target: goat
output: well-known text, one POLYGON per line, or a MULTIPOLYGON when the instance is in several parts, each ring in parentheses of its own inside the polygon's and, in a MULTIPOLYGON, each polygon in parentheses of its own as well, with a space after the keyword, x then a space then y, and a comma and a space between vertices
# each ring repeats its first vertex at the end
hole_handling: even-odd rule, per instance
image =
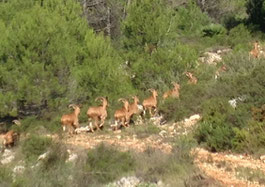
POLYGON ((19 135, 18 133, 13 130, 9 130, 4 136, 4 140, 3 142, 4 148, 6 148, 14 146, 14 144, 17 139, 19 135))
POLYGON ((190 72, 186 72, 185 74, 189 79, 188 83, 191 84, 197 84, 198 79, 190 72))
POLYGON ((115 130, 117 130, 118 126, 118 122, 121 121, 123 127, 125 127, 129 125, 126 123, 126 119, 128 119, 129 111, 129 102, 125 99, 121 98, 117 101, 122 101, 124 105, 121 109, 115 111, 114 115, 115 121, 115 130))
MULTIPOLYGON (((102 97, 99 97, 94 100, 96 101, 100 99, 102 102, 102 106, 94 106, 89 108, 87 112, 87 115, 89 119, 93 119, 96 127, 98 131, 101 128, 99 127, 103 127, 103 125, 107 116, 107 111, 106 109, 108 105, 108 102, 106 98, 102 97), (100 120, 100 125, 98 125, 98 121, 100 120)), ((93 125, 92 127, 92 122, 90 122, 89 125, 92 132, 94 132, 93 125)))
MULTIPOLYGON (((64 114, 61 118, 61 122, 63 129, 64 132, 66 129, 66 127, 77 129, 75 128, 79 128, 79 122, 78 117, 80 113, 80 106, 72 104, 71 105, 70 103, 69 108, 72 107, 74 110, 75 111, 69 114, 64 114)), ((70 132, 73 133, 73 131, 70 132)))
POLYGON ((220 73, 227 71, 227 67, 224 65, 222 65, 217 71, 216 69, 215 75, 215 79, 217 79, 220 75, 220 73))
POLYGON ((171 83, 175 86, 174 87, 173 89, 168 91, 163 94, 163 99, 165 99, 169 97, 178 98, 179 98, 179 93, 180 85, 177 83, 173 82, 171 83))
MULTIPOLYGON (((19 137, 19 133, 18 133, 13 130, 9 130, 4 136, 3 147, 4 147, 2 151, 4 151, 4 149, 10 147, 14 146, 15 142, 17 141, 19 137)), ((21 126, 21 122, 18 120, 13 120, 12 122, 19 126, 21 126)))
POLYGON ((254 49, 252 49, 249 53, 249 61, 251 57, 252 56, 257 59, 259 57, 260 51, 260 46, 258 42, 259 41, 256 41, 252 44, 254 45, 254 49))
POLYGON ((145 110, 148 109, 151 116, 153 116, 152 113, 152 109, 153 107, 155 112, 157 108, 157 98, 158 94, 156 90, 152 89, 147 89, 152 92, 152 96, 151 96, 148 98, 144 100, 143 101, 142 106, 143 104, 144 112, 144 116, 145 114, 145 110))
POLYGON ((131 97, 134 99, 134 102, 129 105, 129 110, 128 115, 126 121, 129 125, 131 118, 134 116, 132 115, 139 114, 140 114, 140 111, 138 103, 139 103, 139 98, 136 96, 131 97))

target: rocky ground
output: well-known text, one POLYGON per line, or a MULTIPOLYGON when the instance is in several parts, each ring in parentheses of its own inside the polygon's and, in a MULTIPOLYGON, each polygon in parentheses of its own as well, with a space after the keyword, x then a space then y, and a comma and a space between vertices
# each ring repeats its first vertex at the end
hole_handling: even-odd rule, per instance
MULTIPOLYGON (((109 133, 110 132, 101 133, 97 132, 93 134, 91 133, 81 133, 77 135, 63 137, 62 140, 68 145, 69 161, 75 160, 78 156, 75 152, 75 147, 83 149, 89 149, 93 148, 101 143, 112 145, 119 148, 124 151, 132 149, 141 152, 145 150, 149 147, 161 150, 166 153, 171 153, 172 147, 169 142, 163 141, 167 138, 177 136, 186 135, 191 132, 196 124, 200 119, 200 115, 194 115, 177 123, 160 125, 161 117, 151 119, 156 126, 160 128, 160 133, 151 135, 143 138, 144 137, 139 138, 136 134, 129 134, 124 132, 124 129, 109 133)), ((259 158, 253 158, 252 156, 227 153, 213 153, 198 147, 192 150, 191 153, 194 157, 194 164, 207 176, 219 182, 224 186, 265 186, 265 155, 259 158)), ((112 186, 136 186, 134 185, 122 185, 131 183, 135 184, 140 182, 133 176, 128 178, 123 178, 109 185, 112 186)), ((0 159, 1 164, 7 164, 14 160, 14 152, 7 149, 1 156, 0 159)), ((60 137, 56 135, 46 135, 56 139, 60 137)), ((44 155, 40 155, 39 160, 46 156, 44 155)), ((3 136, 0 136, 0 141, 2 141, 3 136)), ((159 186, 163 186, 162 180, 159 186)))

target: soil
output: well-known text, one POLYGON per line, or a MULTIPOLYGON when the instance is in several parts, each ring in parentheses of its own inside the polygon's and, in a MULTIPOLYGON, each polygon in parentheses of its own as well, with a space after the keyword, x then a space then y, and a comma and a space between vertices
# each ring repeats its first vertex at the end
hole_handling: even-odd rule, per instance
MULTIPOLYGON (((61 138, 65 143, 67 145, 72 148, 77 147, 80 149, 91 149, 102 143, 112 145, 121 149, 119 150, 125 151, 133 149, 135 151, 142 152, 148 148, 158 149, 169 154, 172 150, 172 146, 164 140, 169 137, 182 135, 186 135, 192 128, 201 117, 196 116, 184 120, 181 122, 170 125, 169 124, 161 126, 161 132, 164 132, 156 135, 151 135, 145 138, 138 138, 137 135, 129 135, 120 130, 115 132, 105 133, 98 132, 92 133, 83 133, 75 135, 65 135, 61 138)), ((249 155, 245 155, 217 152, 219 153, 213 153, 199 147, 192 149, 191 153, 194 157, 194 163, 202 172, 205 176, 219 182, 223 186, 239 187, 244 186, 254 187, 265 186, 265 179, 256 180, 246 177, 240 177, 237 168, 244 168, 253 171, 259 171, 265 175, 265 159, 256 159, 249 155)), ((55 139, 59 139, 58 135, 46 135, 55 139)), ((0 144, 3 139, 3 135, 0 135, 0 144)))

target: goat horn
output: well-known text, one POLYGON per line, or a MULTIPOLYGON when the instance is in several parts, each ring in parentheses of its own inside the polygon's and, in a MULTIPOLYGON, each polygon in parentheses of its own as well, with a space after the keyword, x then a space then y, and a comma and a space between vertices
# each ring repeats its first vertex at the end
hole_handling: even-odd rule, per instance
POLYGON ((20 126, 21 124, 22 123, 18 120, 13 120, 12 122, 17 125, 20 126))
POLYGON ((95 101, 102 100, 102 101, 106 98, 101 97, 97 97, 95 100, 95 101))
POLYGON ((72 108, 70 107, 74 108, 77 106, 75 104, 71 104, 67 107, 72 108))
POLYGON ((123 102, 127 99, 121 98, 119 98, 118 101, 121 101, 123 102))

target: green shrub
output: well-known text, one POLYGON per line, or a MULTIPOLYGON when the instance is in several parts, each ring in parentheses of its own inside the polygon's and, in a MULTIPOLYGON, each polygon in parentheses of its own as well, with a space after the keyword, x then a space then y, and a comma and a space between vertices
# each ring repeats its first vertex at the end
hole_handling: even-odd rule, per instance
POLYGON ((177 138, 172 140, 174 143, 172 152, 170 154, 162 152, 161 150, 152 148, 147 148, 144 152, 140 153, 134 153, 134 157, 136 161, 136 165, 135 174, 141 178, 146 182, 156 183, 157 181, 162 180, 166 184, 170 186, 183 186, 185 179, 190 177, 193 173, 197 171, 192 162, 192 158, 190 154, 191 148, 196 144, 194 140, 189 137, 182 138, 177 138))
POLYGON ((227 40, 228 44, 234 48, 234 50, 239 51, 243 49, 244 50, 248 50, 249 48, 249 44, 248 46, 250 39, 251 41, 251 36, 250 32, 247 27, 243 24, 239 24, 239 25, 235 27, 229 31, 228 39, 227 40))
POLYGON ((100 145, 94 149, 88 152, 87 157, 86 166, 85 164, 85 169, 88 173, 90 175, 95 179, 101 183, 107 183, 119 178, 120 176, 133 170, 135 166, 135 161, 129 152, 121 152, 111 147, 106 146, 102 144, 100 145))
MULTIPOLYGON (((68 155, 66 148, 61 142, 52 143, 49 147, 49 152, 45 158, 46 159, 39 160, 37 164, 34 162, 31 164, 26 165, 24 172, 16 176, 16 177, 12 184, 14 186, 22 187, 33 186, 47 187, 60 186, 60 187, 65 186, 74 186, 75 180, 74 178, 70 178, 75 174, 78 173, 79 175, 83 174, 79 165, 75 166, 74 164, 66 163, 66 159, 68 155)), ((39 153, 30 153, 36 155, 44 151, 39 151, 39 153)), ((48 150, 46 148, 45 152, 48 150)), ((33 159, 33 156, 30 158, 33 159)))
POLYGON ((186 35, 197 36, 201 34, 201 31, 204 26, 204 25, 208 25, 211 21, 207 14, 202 12, 200 8, 198 7, 194 1, 190 0, 186 3, 188 4, 185 7, 183 6, 178 7, 177 10, 175 21, 176 21, 178 30, 182 33, 180 34, 186 35))
POLYGON ((218 151, 227 150, 232 148, 232 141, 231 141, 234 136, 234 133, 232 129, 233 128, 233 124, 230 120, 232 115, 233 115, 234 109, 231 107, 226 99, 219 98, 215 98, 205 102, 203 108, 203 117, 202 121, 199 125, 195 134, 195 137, 199 143, 206 143, 207 147, 211 149, 213 151, 218 151))
POLYGON ((22 151, 25 156, 26 160, 29 161, 35 161, 38 157, 40 155, 46 152, 50 146, 52 142, 51 138, 39 136, 37 135, 31 135, 23 142, 22 147, 22 151))
POLYGON ((219 151, 228 150, 232 148, 232 144, 231 140, 234 136, 234 133, 231 127, 227 124, 218 125, 216 124, 204 122, 199 125, 198 134, 196 135, 195 136, 199 143, 205 142, 207 147, 208 148, 212 151, 219 151))
POLYGON ((201 82, 196 85, 185 84, 185 83, 181 85, 180 91, 180 95, 179 99, 177 99, 169 98, 159 105, 159 109, 162 114, 167 121, 178 121, 182 120, 186 117, 187 117, 196 113, 201 113, 202 109, 202 103, 206 100, 208 99, 207 92, 208 92, 207 88, 209 87, 209 84, 207 85, 201 82))
POLYGON ((212 24, 205 26, 202 30, 204 38, 205 36, 210 37, 211 37, 219 35, 224 35, 226 34, 226 30, 222 25, 216 24, 212 24))
POLYGON ((8 185, 12 180, 11 171, 6 168, 7 167, 1 166, 0 169, 0 186, 8 186, 8 185))
POLYGON ((233 145, 233 147, 236 151, 252 153, 252 154, 259 151, 260 149, 264 148, 265 140, 265 123, 252 120, 250 122, 249 120, 247 127, 246 127, 242 129, 234 128, 235 136, 232 141, 233 145))

